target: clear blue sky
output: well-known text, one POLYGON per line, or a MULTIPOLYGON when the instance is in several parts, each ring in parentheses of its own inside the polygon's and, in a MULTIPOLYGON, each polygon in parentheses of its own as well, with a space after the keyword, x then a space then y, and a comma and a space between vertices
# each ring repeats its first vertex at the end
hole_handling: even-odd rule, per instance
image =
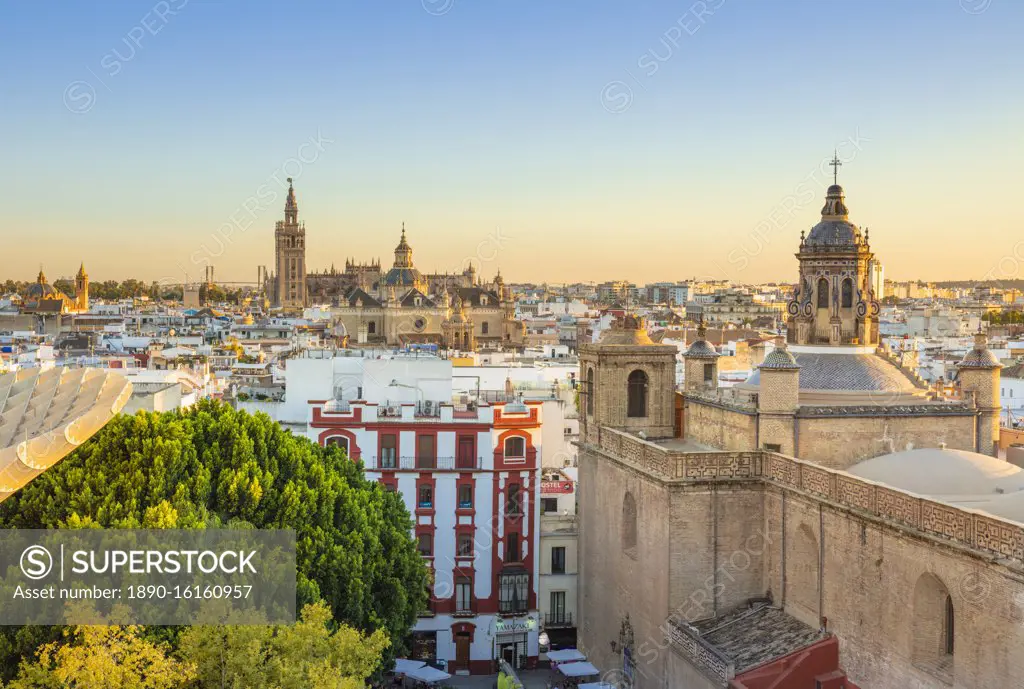
MULTIPOLYGON (((72 275, 83 258, 93 279, 198 277, 209 260, 222 280, 253 280, 257 263, 271 265, 273 222, 282 216, 283 192, 273 180, 294 173, 312 269, 377 256, 389 265, 401 222, 406 222, 417 266, 426 271, 454 269, 473 257, 487 276, 499 267, 508 280, 665 280, 715 276, 744 280, 793 279, 798 232, 816 222, 827 176, 815 172, 838 145, 853 221, 870 226, 873 245, 891 278, 980 278, 1015 250, 1024 220, 1018 187, 1024 148, 1024 3, 1013 0, 705 0, 715 13, 697 19, 701 3, 579 0, 434 0, 303 2, 149 0, 142 2, 6 2, 0 49, 4 64, 5 236, 15 236, 15 250, 0 253, 0 277, 30 278, 42 261, 51 279, 72 275), (319 135, 322 149, 299 147, 319 135), (300 153, 311 163, 284 164, 300 153)), ((1023 244, 996 270, 1001 278, 1024 265, 1023 244)))

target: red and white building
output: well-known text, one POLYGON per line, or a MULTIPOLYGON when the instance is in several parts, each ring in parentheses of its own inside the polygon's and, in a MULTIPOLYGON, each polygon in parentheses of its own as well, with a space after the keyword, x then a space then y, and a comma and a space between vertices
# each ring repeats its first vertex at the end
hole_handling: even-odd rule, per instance
POLYGON ((498 657, 521 667, 532 667, 537 661, 539 625, 538 604, 542 402, 452 403, 452 366, 447 360, 403 358, 381 360, 349 358, 332 365, 333 399, 309 400, 308 436, 323 445, 336 444, 364 463, 367 476, 400 493, 415 521, 415 539, 434 576, 431 611, 419 619, 414 630, 411 657, 444 665, 449 672, 492 673, 498 657))

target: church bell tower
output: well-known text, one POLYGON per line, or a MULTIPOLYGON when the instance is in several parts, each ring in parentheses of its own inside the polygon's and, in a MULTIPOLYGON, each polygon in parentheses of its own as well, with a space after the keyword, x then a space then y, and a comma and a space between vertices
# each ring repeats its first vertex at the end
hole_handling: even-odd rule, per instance
POLYGON ((75 277, 75 302, 76 310, 80 312, 87 312, 89 308, 89 278, 84 268, 84 261, 75 277))
POLYGON ((276 222, 275 233, 275 261, 276 273, 275 306, 290 308, 303 308, 306 304, 305 226, 298 219, 298 208, 292 182, 292 178, 288 178, 289 187, 284 210, 284 220, 276 222))
POLYGON ((831 163, 834 168, 834 184, 828 187, 820 221, 806 236, 802 233, 799 251, 796 255, 799 262, 799 283, 787 305, 788 317, 787 339, 792 345, 875 345, 879 344, 878 325, 880 305, 871 280, 870 263, 874 256, 870 249, 868 233, 850 221, 843 188, 837 182, 838 168, 842 165, 836 154, 831 163))

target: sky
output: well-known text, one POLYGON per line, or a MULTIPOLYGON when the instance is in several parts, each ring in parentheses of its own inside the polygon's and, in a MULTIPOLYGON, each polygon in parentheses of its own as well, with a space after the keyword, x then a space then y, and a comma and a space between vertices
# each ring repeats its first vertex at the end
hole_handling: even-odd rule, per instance
POLYGON ((217 281, 255 281, 257 265, 273 266, 273 224, 282 217, 287 176, 293 177, 307 236, 307 268, 314 270, 377 258, 389 266, 404 221, 417 267, 426 272, 460 270, 471 260, 487 278, 499 269, 510 282, 723 279, 746 283, 795 280, 798 234, 818 221, 836 150, 852 221, 869 228, 873 248, 891 279, 1024 278, 1024 205, 1019 202, 1024 140, 1024 42, 1024 3, 1013 0, 683 0, 678 2, 617 0, 407 0, 280 3, 258 0, 6 3, 0 37, 4 174, 0 190, 6 251, 0 252, 0 279, 32 279, 42 264, 50 280, 72 276, 83 260, 93 280, 134 278, 172 282, 200 278, 211 264, 217 281))

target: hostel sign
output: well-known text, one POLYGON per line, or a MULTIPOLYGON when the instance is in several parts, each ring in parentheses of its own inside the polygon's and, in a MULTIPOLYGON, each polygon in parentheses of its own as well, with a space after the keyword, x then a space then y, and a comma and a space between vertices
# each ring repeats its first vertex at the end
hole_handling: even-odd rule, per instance
POLYGON ((541 494, 550 495, 561 494, 559 495, 572 494, 574 491, 574 482, 571 480, 557 480, 551 481, 541 481, 541 494))

